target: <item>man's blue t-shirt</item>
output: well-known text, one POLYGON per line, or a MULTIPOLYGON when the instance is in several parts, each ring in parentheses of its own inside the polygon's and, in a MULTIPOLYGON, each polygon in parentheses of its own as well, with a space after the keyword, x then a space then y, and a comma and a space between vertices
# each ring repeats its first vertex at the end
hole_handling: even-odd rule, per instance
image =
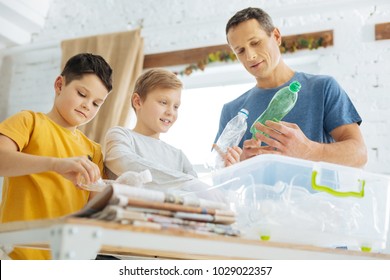
POLYGON ((297 124, 309 140, 321 143, 330 143, 335 141, 330 134, 332 130, 342 125, 354 123, 360 124, 362 120, 348 96, 335 79, 329 76, 308 74, 296 71, 292 79, 279 87, 270 89, 261 89, 256 86, 232 101, 224 105, 222 110, 218 132, 214 142, 216 142, 229 120, 236 116, 240 109, 244 108, 249 111, 249 116, 247 120, 248 128, 239 145, 242 149, 243 141, 251 139, 252 135, 249 130, 253 123, 263 112, 276 92, 294 81, 298 81, 301 85, 301 89, 298 94, 298 98, 294 107, 283 119, 283 121, 297 124))

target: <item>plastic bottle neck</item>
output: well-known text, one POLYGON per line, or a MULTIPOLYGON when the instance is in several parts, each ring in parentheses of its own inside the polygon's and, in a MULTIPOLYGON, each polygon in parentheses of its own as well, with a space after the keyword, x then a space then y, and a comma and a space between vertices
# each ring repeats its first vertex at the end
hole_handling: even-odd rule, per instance
POLYGON ((249 112, 245 109, 241 109, 238 113, 238 115, 241 115, 245 117, 245 119, 247 119, 249 114, 249 112))
POLYGON ((294 81, 289 85, 289 89, 291 92, 298 93, 301 87, 301 85, 298 81, 294 81))

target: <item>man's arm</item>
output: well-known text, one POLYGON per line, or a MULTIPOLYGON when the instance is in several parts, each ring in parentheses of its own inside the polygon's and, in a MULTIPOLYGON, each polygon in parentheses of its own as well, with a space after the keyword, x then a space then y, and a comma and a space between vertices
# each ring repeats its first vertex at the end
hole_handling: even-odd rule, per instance
POLYGON ((267 121, 265 126, 261 124, 256 124, 257 128, 270 136, 270 138, 257 132, 256 136, 259 141, 266 143, 269 147, 259 147, 259 142, 253 140, 249 140, 244 143, 243 155, 240 159, 245 159, 258 154, 279 154, 315 161, 322 161, 345 165, 355 167, 363 167, 367 161, 367 150, 359 127, 356 123, 343 125, 336 128, 330 133, 336 142, 323 144, 309 140, 297 125, 292 123, 267 121))
POLYGON ((80 183, 81 177, 83 177, 87 185, 94 182, 100 178, 100 171, 97 165, 92 162, 86 157, 60 158, 40 156, 27 154, 19 151, 17 144, 13 140, 6 136, 0 134, 0 176, 11 177, 44 172, 49 171, 53 171, 58 173, 70 180, 76 185, 80 183))
POLYGON ((343 125, 336 128, 330 133, 336 142, 331 144, 324 144, 324 158, 329 159, 325 161, 333 162, 356 167, 363 167, 367 162, 368 158, 367 154, 367 150, 359 125, 355 123, 351 124, 343 125))

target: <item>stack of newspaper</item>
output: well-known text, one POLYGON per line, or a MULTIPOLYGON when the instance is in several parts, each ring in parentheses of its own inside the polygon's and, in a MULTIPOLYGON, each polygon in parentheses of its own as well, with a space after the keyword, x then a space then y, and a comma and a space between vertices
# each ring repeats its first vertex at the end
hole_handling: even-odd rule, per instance
POLYGON ((179 194, 130 186, 113 182, 106 187, 103 191, 99 193, 79 212, 73 215, 77 217, 85 217, 102 220, 122 223, 146 228, 161 229, 172 229, 204 234, 219 234, 233 236, 239 236, 239 231, 232 226, 236 220, 235 213, 229 209, 226 203, 209 200, 192 195, 179 194))

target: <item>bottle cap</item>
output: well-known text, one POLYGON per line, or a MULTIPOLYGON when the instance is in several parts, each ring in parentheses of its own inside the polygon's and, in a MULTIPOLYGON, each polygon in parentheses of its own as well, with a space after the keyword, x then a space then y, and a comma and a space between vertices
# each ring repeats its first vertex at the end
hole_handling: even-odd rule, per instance
POLYGON ((294 92, 295 93, 299 92, 300 88, 301 88, 301 84, 297 81, 293 81, 289 86, 290 91, 294 92))
POLYGON ((243 108, 244 109, 242 109, 238 112, 244 114, 247 119, 249 114, 248 110, 243 108))

